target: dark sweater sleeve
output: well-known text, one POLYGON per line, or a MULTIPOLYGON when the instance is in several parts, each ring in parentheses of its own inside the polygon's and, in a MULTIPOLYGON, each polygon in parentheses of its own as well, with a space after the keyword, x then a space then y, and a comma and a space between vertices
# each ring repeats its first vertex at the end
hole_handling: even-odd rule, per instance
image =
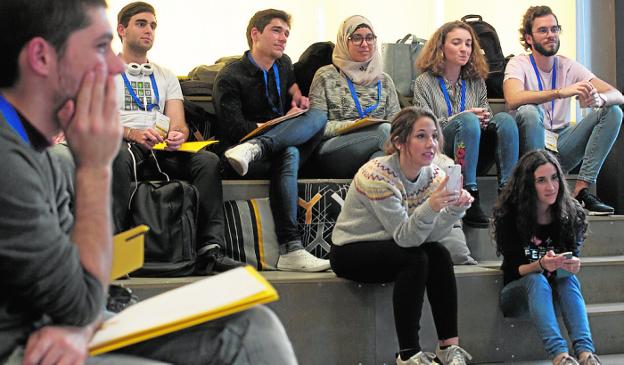
POLYGON ((239 140, 257 127, 256 121, 251 121, 246 119, 243 113, 243 105, 241 85, 232 73, 236 71, 229 64, 217 76, 214 87, 214 104, 218 118, 220 138, 225 138, 234 143, 238 143, 239 140))
POLYGON ((42 154, 32 154, 18 146, 7 146, 8 142, 4 140, 5 145, 0 150, 3 154, 5 170, 12 173, 0 174, 0 183, 4 193, 0 195, 0 231, 2 235, 0 242, 0 271, 7 305, 22 314, 37 318, 45 314, 49 316, 55 324, 83 326, 94 321, 104 307, 104 292, 100 282, 81 266, 78 249, 62 227, 68 220, 59 216, 54 185, 53 170, 48 158, 42 154))

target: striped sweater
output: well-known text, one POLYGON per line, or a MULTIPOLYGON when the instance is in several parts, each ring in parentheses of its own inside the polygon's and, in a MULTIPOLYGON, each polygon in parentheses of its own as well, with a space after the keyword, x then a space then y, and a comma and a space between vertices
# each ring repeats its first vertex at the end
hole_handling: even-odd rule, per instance
MULTIPOLYGON (((338 71, 335 66, 330 64, 319 68, 315 74, 310 90, 310 107, 327 112, 328 120, 323 138, 330 138, 336 136, 338 130, 351 124, 360 117, 354 101, 351 95, 345 76, 338 71)), ((394 83, 390 77, 384 73, 381 82, 381 95, 378 107, 369 114, 370 117, 389 120, 400 111, 399 103, 394 83)), ((363 110, 377 102, 377 83, 370 86, 365 86, 354 84, 354 88, 363 110)))
POLYGON ((444 170, 433 164, 422 168, 416 182, 410 182, 400 170, 398 154, 372 159, 362 167, 354 177, 332 234, 333 244, 340 245, 364 241, 394 240, 399 246, 406 247, 418 246, 425 242, 438 241, 449 233, 453 225, 465 213, 466 207, 451 206, 436 213, 429 204, 428 198, 439 186, 445 176, 444 170))

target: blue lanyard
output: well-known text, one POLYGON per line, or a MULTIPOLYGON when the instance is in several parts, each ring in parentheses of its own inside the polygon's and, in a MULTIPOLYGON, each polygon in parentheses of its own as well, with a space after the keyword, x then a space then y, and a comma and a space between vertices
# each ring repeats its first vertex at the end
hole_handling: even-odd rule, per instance
MULTIPOLYGON (((449 95, 444 81, 442 77, 438 75, 438 79, 440 86, 440 88, 444 96, 447 106, 448 117, 451 117, 453 115, 453 111, 449 95)), ((462 79, 461 88, 461 92, 460 111, 458 112, 463 112, 465 109, 465 99, 466 87, 466 83, 465 79, 462 79)))
MULTIPOLYGON (((141 110, 145 110, 145 106, 138 97, 135 92, 124 71, 122 74, 125 86, 129 92, 135 103, 141 110)), ((159 93, 156 81, 153 72, 150 76, 151 83, 154 93, 155 99, 155 103, 147 104, 147 111, 151 111, 155 107, 159 110, 159 93)))
MULTIPOLYGON (((539 91, 543 91, 543 87, 541 77, 535 60, 532 54, 529 57, 537 78, 539 91)), ((555 56, 554 61, 551 82, 551 90, 554 90, 556 86, 557 68, 557 59, 555 56)), ((551 121, 551 130, 552 128, 552 124, 554 116, 554 106, 555 102, 554 97, 551 101, 551 114, 552 112, 551 121)))
POLYGON ((255 61, 251 55, 251 53, 248 53, 248 58, 252 64, 253 64, 257 67, 262 70, 263 74, 265 89, 265 94, 273 112, 280 115, 283 115, 283 107, 282 103, 281 94, 280 78, 278 69, 276 64, 274 62, 272 67, 275 78, 276 85, 279 101, 279 109, 275 106, 269 94, 268 85, 268 76, 267 71, 261 68, 255 61))
POLYGON ((352 81, 347 77, 346 77, 349 88, 360 118, 363 118, 369 114, 373 111, 378 107, 380 103, 381 93, 381 81, 377 81, 377 102, 373 105, 369 106, 363 111, 360 103, 352 81))
POLYGON ((6 120, 9 125, 22 139, 28 145, 30 145, 30 141, 21 121, 14 107, 0 94, 0 111, 6 120))

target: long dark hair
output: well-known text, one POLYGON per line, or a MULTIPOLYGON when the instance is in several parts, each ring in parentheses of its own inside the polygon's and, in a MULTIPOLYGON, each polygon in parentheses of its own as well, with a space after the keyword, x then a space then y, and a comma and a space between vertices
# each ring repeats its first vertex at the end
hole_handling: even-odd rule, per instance
POLYGON ((550 209, 555 229, 555 245, 567 251, 574 251, 578 249, 579 243, 586 233, 587 227, 586 215, 582 207, 571 195, 564 177, 563 171, 555 156, 544 150, 535 150, 524 155, 517 164, 508 183, 500 195, 493 209, 493 233, 497 246, 497 254, 502 254, 502 236, 509 237, 511 233, 522 242, 528 242, 536 232, 537 224, 537 194, 534 173, 536 169, 545 164, 550 163, 556 168, 559 188, 556 200, 550 209), (502 232, 503 230, 512 230, 512 232, 502 232))

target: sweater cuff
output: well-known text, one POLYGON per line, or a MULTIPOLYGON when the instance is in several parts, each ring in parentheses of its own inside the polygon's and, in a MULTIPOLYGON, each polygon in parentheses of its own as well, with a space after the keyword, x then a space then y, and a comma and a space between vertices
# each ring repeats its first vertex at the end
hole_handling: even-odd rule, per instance
POLYGON ((430 205, 428 198, 418 209, 418 214, 420 219, 425 223, 431 224, 439 214, 439 212, 434 211, 430 205))
POLYGON ((442 210, 444 211, 448 214, 454 217, 460 218, 464 216, 465 213, 468 208, 463 206, 457 206, 451 205, 453 206, 449 206, 442 210))

